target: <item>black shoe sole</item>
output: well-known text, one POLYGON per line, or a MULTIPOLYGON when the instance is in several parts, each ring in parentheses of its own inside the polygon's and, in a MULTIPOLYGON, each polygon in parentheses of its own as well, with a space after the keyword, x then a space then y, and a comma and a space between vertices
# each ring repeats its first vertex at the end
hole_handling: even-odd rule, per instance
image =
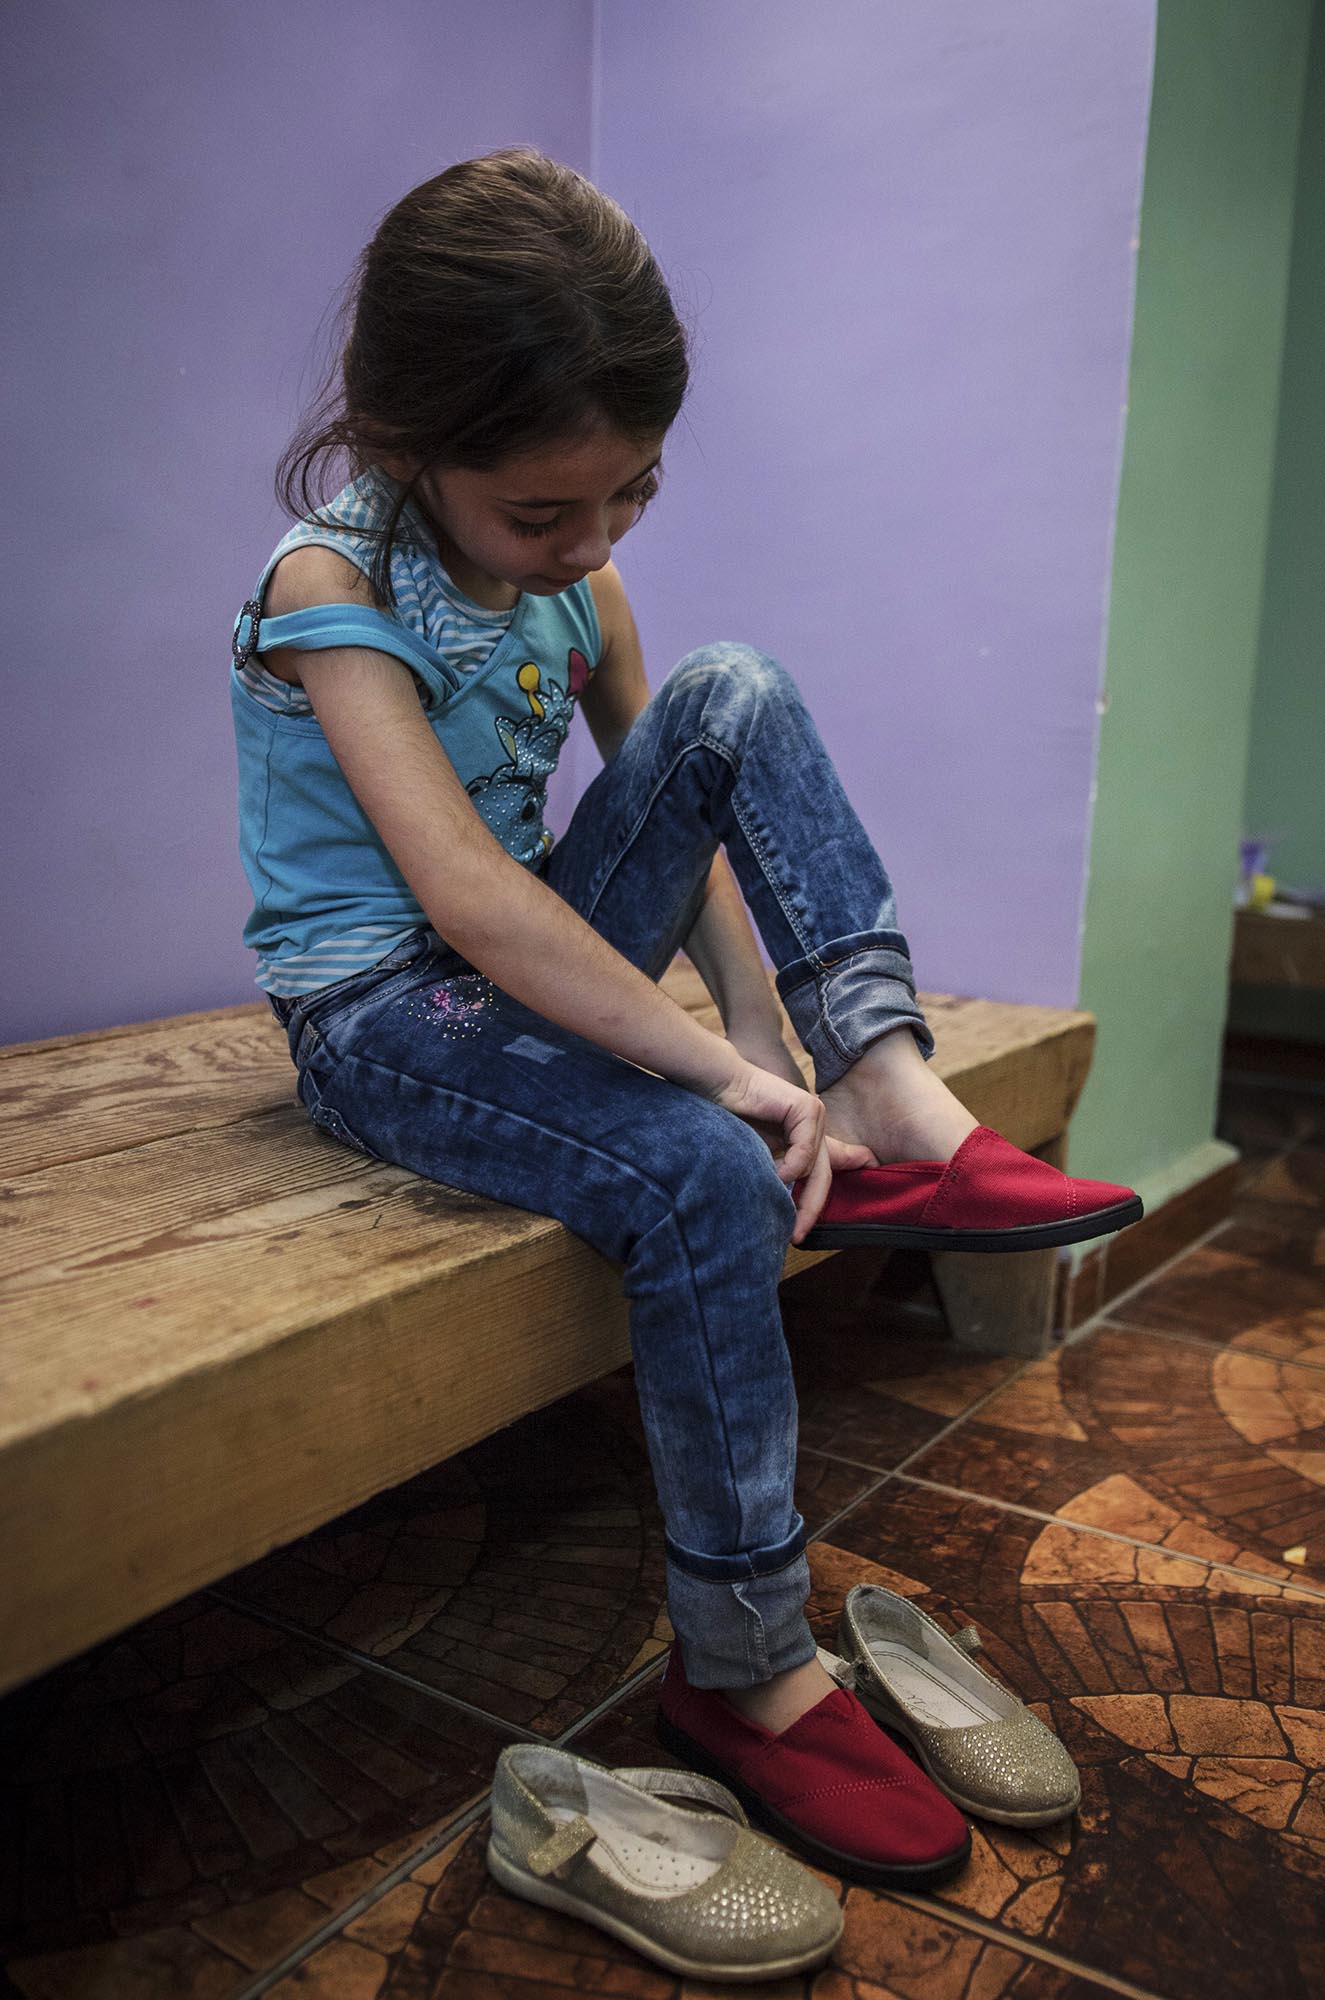
POLYGON ((995 1252, 1027 1251, 1068 1244, 1112 1233, 1141 1219, 1144 1212, 1140 1196, 1128 1202, 1054 1223, 1022 1225, 1000 1230, 972 1230, 910 1227, 868 1223, 815 1225, 800 1245, 807 1250, 860 1246, 910 1248, 944 1251, 995 1252))
POLYGON ((890 1864, 872 1862, 838 1851, 811 1838, 769 1806, 657 1710, 654 1730, 661 1744, 689 1768, 716 1779, 739 1799, 751 1821, 815 1864, 844 1879, 870 1886, 924 1889, 941 1884, 956 1875, 966 1863, 971 1853, 971 1836, 968 1828, 962 1846, 930 1863, 890 1864))

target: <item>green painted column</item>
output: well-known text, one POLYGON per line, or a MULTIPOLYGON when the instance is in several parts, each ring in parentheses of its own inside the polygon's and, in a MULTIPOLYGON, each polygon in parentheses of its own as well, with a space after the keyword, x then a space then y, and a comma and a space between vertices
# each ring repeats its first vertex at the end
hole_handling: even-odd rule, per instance
MULTIPOLYGON (((1244 828, 1249 835, 1276 836, 1270 852, 1269 869, 1283 884, 1325 887, 1325 8, 1318 0, 1310 53, 1298 173, 1277 447, 1257 676, 1253 698, 1244 828)), ((1325 1042, 1325 991, 1241 987, 1230 998, 1229 1025, 1243 1032, 1325 1042)))
POLYGON ((1096 1061, 1071 1129, 1071 1171, 1135 1184, 1153 1208, 1236 1155, 1212 1137, 1227 998, 1227 971, 1274 462, 1299 137, 1312 11, 1311 0, 1160 0, 1151 126, 1146 162, 1127 429, 1117 518, 1104 699, 1084 917, 1080 1003, 1099 1017, 1096 1061))
POLYGON ((1311 46, 1298 173, 1275 473, 1246 796, 1246 831, 1282 833, 1272 852, 1271 871, 1284 882, 1325 885, 1325 8, 1318 5, 1311 46))

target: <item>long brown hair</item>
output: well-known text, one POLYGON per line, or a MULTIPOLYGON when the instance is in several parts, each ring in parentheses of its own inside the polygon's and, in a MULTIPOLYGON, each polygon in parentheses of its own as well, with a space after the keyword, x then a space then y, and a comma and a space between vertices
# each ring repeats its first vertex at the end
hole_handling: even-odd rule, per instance
MULTIPOLYGON (((289 515, 339 525, 323 514, 328 467, 343 453, 356 477, 395 457, 415 464, 488 470, 507 457, 583 437, 600 424, 641 443, 667 431, 680 409, 688 382, 689 339, 645 239, 620 207, 577 172, 529 148, 512 148, 458 163, 413 189, 388 211, 357 262, 345 307, 350 330, 329 378, 282 455, 276 471, 276 497, 289 515)), ((364 532, 378 539, 371 580, 378 599, 394 604, 389 564, 419 474, 398 489, 385 526, 364 532)))

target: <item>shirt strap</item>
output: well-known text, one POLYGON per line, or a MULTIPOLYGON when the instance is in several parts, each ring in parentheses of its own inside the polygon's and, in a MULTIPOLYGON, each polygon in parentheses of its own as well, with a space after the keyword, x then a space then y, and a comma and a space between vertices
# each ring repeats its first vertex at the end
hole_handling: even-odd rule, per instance
POLYGON ((462 677, 437 650, 397 620, 372 607, 347 603, 321 605, 276 616, 261 616, 258 600, 252 598, 244 605, 236 620, 232 641, 232 655, 236 668, 243 668, 256 652, 284 647, 310 651, 356 645, 390 654, 411 667, 431 669, 452 692, 461 685, 462 677))

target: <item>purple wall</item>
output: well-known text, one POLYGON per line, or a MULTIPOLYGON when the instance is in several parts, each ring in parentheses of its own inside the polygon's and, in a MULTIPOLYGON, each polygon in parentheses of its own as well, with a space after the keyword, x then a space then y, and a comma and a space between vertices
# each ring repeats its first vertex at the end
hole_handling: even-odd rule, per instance
POLYGON ((236 846, 235 758, 226 679, 232 620, 286 523, 271 495, 273 466, 316 369, 319 323, 381 213, 411 186, 455 160, 513 143, 528 142, 588 169, 592 0, 491 0, 461 7, 406 0, 372 8, 342 0, 234 0, 216 9, 141 0, 126 8, 76 1, 7 11, 4 70, 6 383, 13 400, 6 469, 11 559, 3 746, 6 882, 0 1043, 254 999, 253 963, 239 936, 251 902, 236 846))
POLYGON ((1153 0, 1066 6, 1059 0, 722 0, 655 0, 647 9, 603 7, 595 176, 639 221, 678 291, 700 307, 698 381, 668 453, 664 496, 619 554, 655 684, 685 649, 718 637, 746 639, 781 658, 797 677, 894 880, 922 986, 1046 1004, 1075 1004, 1111 532, 1121 445, 1136 228, 1152 59, 1153 0))
MULTIPOLYGON (((741 636, 780 655, 799 677, 895 879, 923 985, 1048 1001, 1074 1000, 1110 528, 1118 452, 1154 0, 1065 8, 1059 0, 721 0, 592 7, 591 0, 392 1, 371 10, 334 0, 184 9, 155 0, 109 10, 79 0, 9 13, 4 77, 6 374, 18 416, 10 435, 12 566, 4 743, 7 965, 0 1042, 256 998, 240 931, 250 903, 236 849, 234 755, 225 676, 232 618, 285 523, 271 497, 272 466, 316 373, 318 326, 379 214, 408 187, 453 160, 523 140, 589 170, 638 218, 699 324, 699 376, 655 514, 620 551, 656 682, 681 652, 712 637, 741 636)), ((588 779, 595 754, 581 731, 567 781, 588 779)))

